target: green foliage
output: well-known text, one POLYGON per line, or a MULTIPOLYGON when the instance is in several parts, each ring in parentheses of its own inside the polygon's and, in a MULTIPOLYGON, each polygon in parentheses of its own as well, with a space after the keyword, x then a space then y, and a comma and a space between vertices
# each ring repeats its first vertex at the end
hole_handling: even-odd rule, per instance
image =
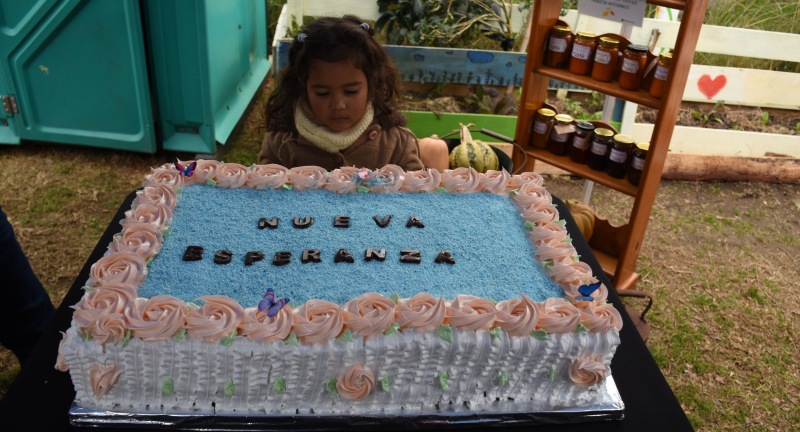
POLYGON ((708 111, 698 110, 693 110, 691 113, 692 117, 698 122, 700 127, 705 127, 715 123, 721 125, 725 122, 717 115, 717 110, 724 106, 724 101, 720 100, 715 104, 713 108, 708 111))
POLYGON ((602 116, 602 112, 604 100, 604 96, 597 92, 592 92, 590 100, 580 101, 568 98, 564 100, 566 107, 566 112, 564 113, 571 115, 573 118, 581 120, 599 120, 602 116))
POLYGON ((477 86, 474 93, 467 96, 465 100, 469 107, 470 111, 482 114, 505 115, 511 115, 515 114, 517 110, 518 100, 514 93, 502 93, 493 87, 477 86))
POLYGON ((763 111, 761 115, 761 122, 763 126, 765 126, 769 124, 770 116, 769 117, 769 112, 765 111, 763 111))

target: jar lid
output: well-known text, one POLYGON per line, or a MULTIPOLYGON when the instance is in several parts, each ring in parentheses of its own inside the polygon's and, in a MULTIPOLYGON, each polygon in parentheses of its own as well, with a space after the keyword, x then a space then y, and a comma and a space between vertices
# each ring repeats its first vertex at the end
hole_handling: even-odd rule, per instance
POLYGON ((554 117, 557 122, 566 123, 570 123, 574 120, 572 116, 568 114, 558 114, 554 117))
POLYGON ((605 128, 597 128, 594 130, 594 134, 600 136, 610 138, 615 134, 612 130, 605 128))
POLYGON ((630 51, 640 53, 647 53, 648 51, 648 47, 644 45, 630 44, 629 44, 627 48, 630 51))
POLYGON ((623 144, 628 144, 632 145, 634 144, 634 140, 631 136, 623 134, 617 134, 613 136, 614 141, 623 144))
POLYGON ((595 38, 596 36, 595 34, 590 32, 583 31, 577 33, 577 36, 583 38, 595 38))
POLYGON ((571 27, 563 25, 557 25, 553 27, 553 31, 557 33, 565 34, 567 33, 571 33, 572 30, 571 27))
POLYGON ((672 59, 673 55, 674 54, 670 51, 668 51, 660 54, 659 57, 662 59, 672 59))
POLYGON ((550 109, 546 108, 541 108, 536 112, 539 114, 545 117, 554 117, 556 114, 556 112, 550 109))
POLYGON ((649 150, 650 144, 649 142, 641 142, 636 144, 636 147, 640 150, 647 152, 649 150))
POLYGON ((581 121, 576 124, 577 127, 582 130, 591 132, 591 131, 595 130, 595 126, 592 123, 584 121, 581 121))
POLYGON ((599 38, 601 44, 612 46, 616 46, 619 45, 619 40, 611 37, 605 36, 603 36, 599 38))

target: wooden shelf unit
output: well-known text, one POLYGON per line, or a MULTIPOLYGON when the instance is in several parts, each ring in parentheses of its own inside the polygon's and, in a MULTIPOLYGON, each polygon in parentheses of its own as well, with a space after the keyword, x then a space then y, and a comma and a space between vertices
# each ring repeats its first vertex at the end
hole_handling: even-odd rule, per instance
MULTIPOLYGON (((660 181, 674 127, 703 20, 708 0, 647 0, 651 4, 683 10, 680 27, 673 50, 673 60, 665 86, 664 95, 661 99, 653 98, 646 90, 628 91, 620 88, 616 81, 606 83, 595 81, 591 77, 575 75, 566 70, 544 66, 543 61, 547 34, 560 18, 561 1, 534 1, 520 107, 514 139, 525 149, 528 156, 525 171, 534 170, 535 161, 539 160, 633 197, 634 202, 628 222, 619 232, 622 247, 617 257, 613 256, 592 246, 617 289, 626 289, 634 286, 638 278, 635 268, 660 181), (535 113, 547 101, 549 77, 658 110, 650 142, 650 148, 639 185, 635 186, 622 179, 615 179, 603 172, 590 169, 587 165, 574 163, 567 156, 557 156, 545 150, 530 147, 531 123, 535 113)), ((514 161, 515 166, 522 163, 524 156, 516 152, 514 161)))

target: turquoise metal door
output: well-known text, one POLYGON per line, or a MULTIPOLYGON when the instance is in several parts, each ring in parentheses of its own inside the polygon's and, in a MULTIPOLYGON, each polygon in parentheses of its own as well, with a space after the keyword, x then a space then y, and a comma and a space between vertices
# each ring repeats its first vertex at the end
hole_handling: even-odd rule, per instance
POLYGON ((17 0, 0 0, 0 94, 3 98, 3 108, 0 112, 0 143, 19 143, 20 139, 82 145, 152 153, 156 151, 156 145, 139 4, 137 0, 96 1, 60 0, 21 1, 17 0))

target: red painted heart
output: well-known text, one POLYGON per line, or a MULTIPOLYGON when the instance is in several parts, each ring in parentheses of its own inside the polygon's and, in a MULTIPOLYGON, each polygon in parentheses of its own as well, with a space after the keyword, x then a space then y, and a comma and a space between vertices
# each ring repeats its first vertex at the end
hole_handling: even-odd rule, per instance
POLYGON ((703 74, 699 79, 697 83, 698 88, 709 100, 719 93, 719 92, 727 83, 727 79, 725 75, 719 75, 713 79, 707 74, 703 74))

